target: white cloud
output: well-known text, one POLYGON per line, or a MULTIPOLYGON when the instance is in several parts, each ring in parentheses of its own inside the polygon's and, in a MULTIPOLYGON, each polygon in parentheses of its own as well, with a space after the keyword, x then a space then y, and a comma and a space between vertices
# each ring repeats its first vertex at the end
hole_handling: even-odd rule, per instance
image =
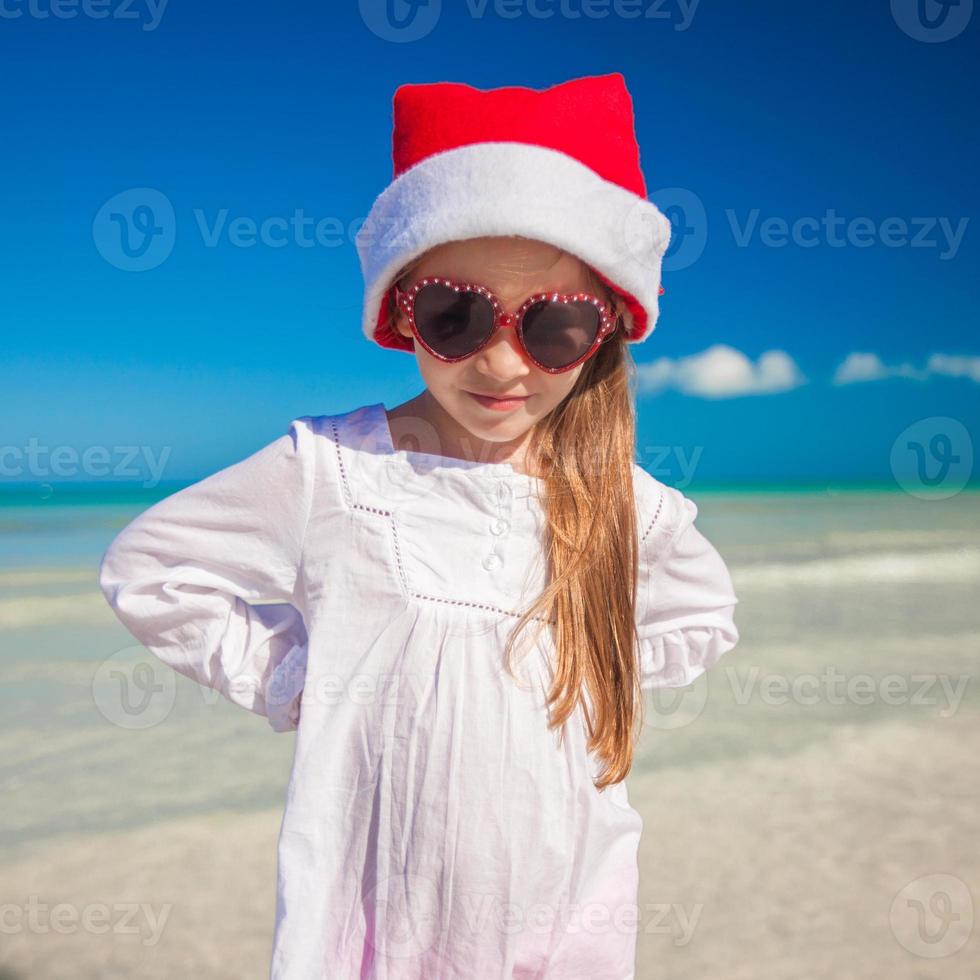
POLYGON ((866 352, 853 352, 838 367, 832 380, 837 385, 881 380, 896 377, 923 380, 936 376, 965 377, 980 384, 980 357, 939 354, 931 355, 924 368, 919 369, 907 362, 887 366, 877 354, 866 352))
POLYGON ((790 355, 783 351, 771 350, 761 355, 755 363, 742 352, 729 346, 715 345, 700 353, 677 359, 661 358, 650 364, 637 364, 638 394, 655 394, 670 387, 693 396, 715 399, 785 392, 805 383, 806 379, 790 355))
POLYGON ((926 368, 929 373, 957 377, 965 377, 980 384, 980 356, 972 356, 932 354, 927 362, 926 368))

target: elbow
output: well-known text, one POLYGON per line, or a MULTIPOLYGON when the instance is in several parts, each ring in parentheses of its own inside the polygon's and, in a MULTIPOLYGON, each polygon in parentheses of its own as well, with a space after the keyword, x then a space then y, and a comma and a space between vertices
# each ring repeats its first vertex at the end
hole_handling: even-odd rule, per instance
POLYGON ((97 578, 99 588, 108 603, 112 606, 116 588, 115 579, 113 575, 111 555, 112 546, 103 553, 98 569, 97 578))
POLYGON ((125 610, 140 593, 146 594, 147 584, 153 581, 153 576, 148 577, 143 563, 138 560, 138 556, 127 550, 122 537, 118 535, 105 551, 100 561, 97 576, 98 586, 108 604, 121 619, 125 614, 125 610))
POLYGON ((100 561, 97 578, 99 587, 108 604, 114 608, 117 604, 117 598, 122 582, 117 538, 110 545, 104 553, 100 561))

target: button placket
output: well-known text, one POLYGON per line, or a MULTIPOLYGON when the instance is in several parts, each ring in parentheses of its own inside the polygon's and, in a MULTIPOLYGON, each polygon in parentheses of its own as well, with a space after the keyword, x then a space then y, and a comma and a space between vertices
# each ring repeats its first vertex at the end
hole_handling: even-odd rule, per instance
POLYGON ((493 496, 497 511, 497 515, 490 520, 489 527, 491 538, 491 550, 484 558, 482 562, 484 569, 492 571, 502 566, 503 558, 498 549, 510 530, 513 507, 513 489, 506 480, 502 479, 496 485, 493 496))

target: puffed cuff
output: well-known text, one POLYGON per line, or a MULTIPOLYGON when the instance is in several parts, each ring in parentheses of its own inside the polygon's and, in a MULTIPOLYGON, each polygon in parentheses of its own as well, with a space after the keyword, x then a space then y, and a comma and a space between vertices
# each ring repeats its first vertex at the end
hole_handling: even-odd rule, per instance
POLYGON ((692 627, 685 629, 678 629, 639 640, 639 657, 641 676, 641 689, 676 688, 688 686, 719 661, 722 656, 738 644, 738 631, 733 625, 714 627, 692 627))
POLYGON ((692 683, 738 643, 739 634, 733 618, 738 601, 727 565, 717 550, 696 526, 697 505, 674 488, 666 488, 662 511, 658 513, 663 531, 656 525, 644 543, 642 597, 637 632, 641 688, 682 687, 692 683))

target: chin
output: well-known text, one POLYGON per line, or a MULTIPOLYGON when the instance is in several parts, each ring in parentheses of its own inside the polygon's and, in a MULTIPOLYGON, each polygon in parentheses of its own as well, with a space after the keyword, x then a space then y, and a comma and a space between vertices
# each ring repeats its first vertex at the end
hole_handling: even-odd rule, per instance
POLYGON ((459 422, 474 435, 486 441, 503 442, 512 440, 523 434, 533 425, 535 420, 529 417, 521 407, 508 412, 496 413, 485 409, 469 407, 457 417, 459 422), (495 414, 500 416, 496 421, 492 416, 495 414))

